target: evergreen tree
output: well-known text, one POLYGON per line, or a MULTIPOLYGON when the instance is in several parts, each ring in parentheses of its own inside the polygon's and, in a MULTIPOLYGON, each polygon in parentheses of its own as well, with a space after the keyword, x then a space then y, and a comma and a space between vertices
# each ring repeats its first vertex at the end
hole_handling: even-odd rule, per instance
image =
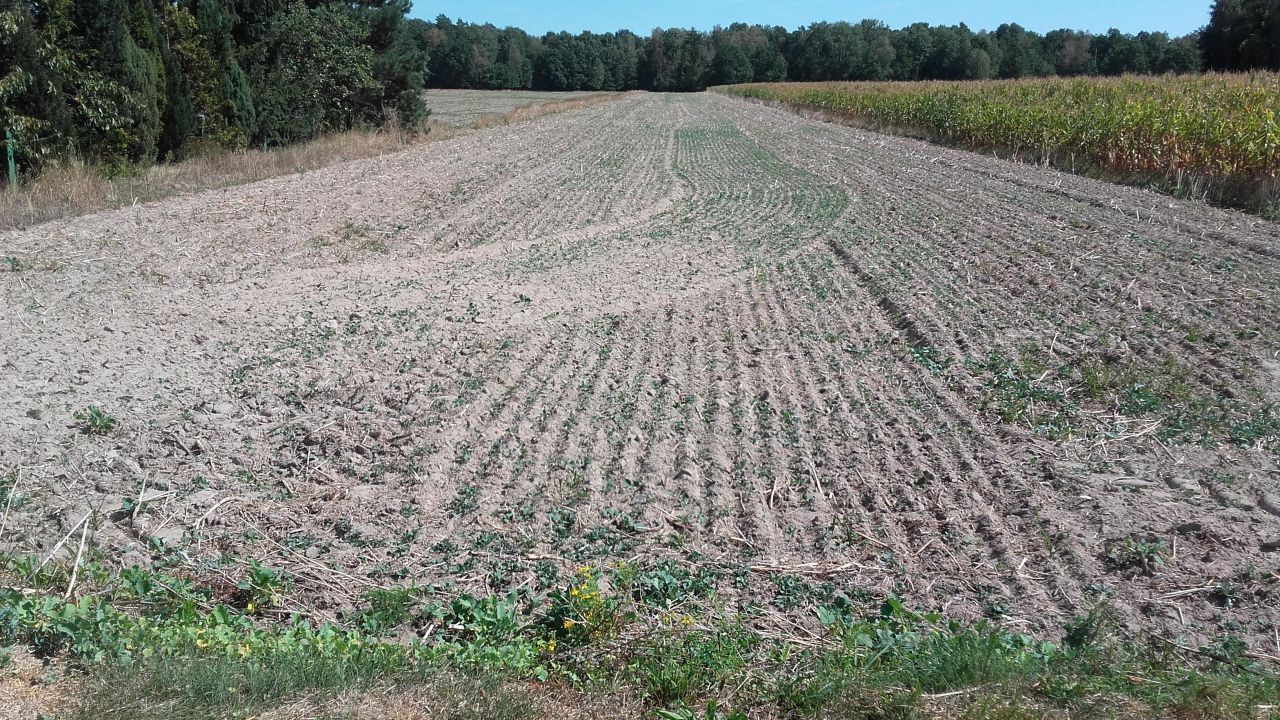
POLYGON ((251 81, 258 114, 258 131, 254 141, 267 147, 314 138, 322 133, 349 129, 356 126, 377 124, 383 115, 380 102, 384 88, 372 75, 373 53, 364 43, 364 30, 350 15, 338 9, 323 7, 314 9, 298 5, 274 19, 255 50, 256 56, 251 81))
POLYGON ((107 166, 118 167, 128 163, 154 159, 161 130, 159 87, 162 87, 158 63, 136 44, 130 27, 133 17, 126 0, 75 0, 68 5, 74 39, 70 47, 79 48, 86 89, 92 93, 84 98, 86 112, 101 114, 99 123, 83 128, 80 145, 99 157, 107 166))
POLYGON ((403 123, 412 127, 420 124, 426 119, 428 112, 421 92, 425 86, 428 60, 425 39, 404 19, 410 7, 410 0, 372 0, 357 12, 367 22, 368 30, 364 43, 372 52, 371 76, 382 86, 381 105, 385 113, 394 115, 403 123))
POLYGON ((225 133, 223 142, 241 146, 258 133, 257 113, 249 79, 239 62, 232 33, 232 19, 229 11, 220 0, 197 0, 196 19, 200 41, 211 65, 211 75, 205 107, 201 109, 206 115, 206 122, 211 122, 216 129, 225 133))

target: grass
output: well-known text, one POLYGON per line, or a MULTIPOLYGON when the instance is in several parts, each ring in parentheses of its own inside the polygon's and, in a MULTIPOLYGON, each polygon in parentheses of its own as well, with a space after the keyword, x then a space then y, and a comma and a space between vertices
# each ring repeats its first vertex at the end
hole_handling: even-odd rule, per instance
MULTIPOLYGON (((1122 436, 1137 422, 1159 422, 1155 435, 1164 442, 1210 446, 1230 445, 1270 452, 1280 451, 1280 410, 1273 401, 1210 396, 1191 387, 1188 370, 1172 356, 1161 361, 1111 363, 1085 355, 1064 363, 1051 359, 1037 348, 1023 348, 1014 355, 993 351, 982 357, 965 358, 962 368, 981 383, 981 410, 1005 423, 1022 426, 1053 439, 1085 438, 1100 441, 1122 436)), ((912 349, 916 359, 936 375, 951 368, 950 359, 939 358, 929 347, 912 349)))
POLYGON ((1001 151, 1068 170, 1156 186, 1176 194, 1200 196, 1267 215, 1280 204, 1280 117, 1270 110, 1280 104, 1280 74, 1227 75, 1019 80, 1012 81, 885 83, 766 83, 718 87, 719 92, 830 114, 880 130, 911 135, 968 148, 1001 151))
MULTIPOLYGON (((185 578, 132 569, 117 573, 91 562, 82 568, 79 601, 61 599, 69 569, 6 555, 3 578, 8 589, 0 591, 0 638, 8 655, 19 647, 70 667, 64 682, 71 698, 59 709, 59 719, 118 718, 370 717, 371 707, 397 717, 436 718, 655 717, 673 719, 936 717, 1041 717, 1047 714, 1110 718, 1122 706, 1135 716, 1250 718, 1280 695, 1280 675, 1250 658, 1240 641, 1227 636, 1204 648, 1149 644, 1125 635, 1102 606, 1072 622, 1061 639, 1050 643, 982 621, 967 625, 908 608, 892 596, 876 609, 826 614, 823 635, 790 636, 760 630, 762 619, 727 607, 693 587, 654 606, 633 591, 647 574, 634 567, 581 568, 566 584, 543 595, 517 589, 504 596, 446 598, 430 587, 371 592, 346 622, 328 623, 242 603, 228 605, 217 590, 185 578)), ((253 565, 240 587, 281 586, 281 573, 253 565)))
POLYGON ((24 227, 51 220, 154 200, 175 195, 237 185, 289 174, 309 171, 333 164, 397 151, 423 139, 435 139, 447 135, 443 128, 433 126, 421 133, 410 133, 393 125, 378 130, 356 130, 325 136, 309 142, 266 150, 229 151, 213 148, 204 153, 180 162, 143 167, 130 174, 109 176, 96 166, 74 159, 45 167, 38 176, 14 191, 0 193, 0 229, 24 227))

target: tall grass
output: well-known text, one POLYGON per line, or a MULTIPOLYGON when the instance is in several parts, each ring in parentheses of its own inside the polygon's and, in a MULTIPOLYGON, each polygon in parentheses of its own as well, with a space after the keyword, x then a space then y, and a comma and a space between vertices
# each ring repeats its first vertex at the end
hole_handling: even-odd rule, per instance
POLYGON ((913 135, 970 148, 996 149, 1070 170, 1096 173, 1117 179, 1137 181, 1161 180, 1165 188, 1190 192, 1253 209, 1265 209, 1280 198, 1280 73, 1225 75, 1020 80, 972 82, 864 83, 771 83, 718 87, 719 92, 831 114, 860 122, 872 128, 913 135))
POLYGON ((96 165, 75 158, 48 165, 35 178, 17 187, 0 191, 0 229, 23 227, 50 220, 139 203, 179 194, 236 185, 319 168, 334 163, 370 157, 400 150, 412 143, 445 135, 448 129, 433 125, 410 133, 394 123, 377 129, 359 129, 320 137, 310 142, 265 150, 231 151, 212 146, 183 161, 139 167, 134 172, 112 176, 96 165))

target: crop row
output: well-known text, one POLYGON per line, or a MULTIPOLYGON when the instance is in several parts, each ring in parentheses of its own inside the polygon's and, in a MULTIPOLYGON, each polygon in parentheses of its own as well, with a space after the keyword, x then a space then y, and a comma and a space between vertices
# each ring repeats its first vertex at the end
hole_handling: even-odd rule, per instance
POLYGON ((1246 75, 1210 75, 1187 77, 1130 77, 1107 79, 1048 79, 978 82, 858 83, 766 83, 720 87, 723 93, 853 117, 878 128, 920 133, 969 147, 1010 149, 1046 161, 1091 163, 1110 173, 1191 173, 1210 178, 1276 178, 1280 164, 1280 75, 1259 73, 1246 75))

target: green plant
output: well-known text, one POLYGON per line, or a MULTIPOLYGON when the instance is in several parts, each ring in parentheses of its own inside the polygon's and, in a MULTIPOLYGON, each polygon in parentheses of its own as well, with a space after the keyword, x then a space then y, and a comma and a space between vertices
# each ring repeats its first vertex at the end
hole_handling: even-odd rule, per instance
POLYGON ((287 578, 280 572, 262 565, 255 560, 251 562, 245 578, 237 586, 239 593, 238 599, 245 611, 251 614, 266 609, 276 608, 281 605, 285 593, 289 585, 287 578))
POLYGON ((541 623, 560 644, 570 647, 577 647, 611 636, 616 632, 619 621, 618 603, 616 599, 605 597, 600 588, 598 573, 585 565, 578 568, 573 581, 566 589, 553 591, 547 595, 547 609, 541 623))
POLYGON ((448 504, 446 508, 451 515, 456 516, 461 516, 473 512, 479 508, 479 487, 474 484, 468 484, 459 487, 455 496, 448 504))
POLYGON ((1280 99, 1280 76, 1269 74, 1144 77, 1033 79, 976 82, 864 83, 759 83, 721 88, 721 92, 852 117, 880 129, 919 134, 965 147, 1004 150, 1046 162, 1065 161, 1066 168, 1093 166, 1099 175, 1158 178, 1161 186, 1175 191, 1189 177, 1208 180, 1222 198, 1264 212, 1275 199, 1256 189, 1236 192, 1235 186, 1275 176, 1280 167, 1280 152, 1276 152, 1280 119, 1260 109, 1275 107, 1280 99))
POLYGON ((403 625, 413 618, 414 607, 418 599, 418 589, 411 587, 390 589, 374 589, 365 593, 364 600, 368 607, 355 615, 359 624, 365 631, 372 633, 383 633, 403 625))
POLYGON ((91 434, 105 435, 115 429, 119 423, 116 418, 108 414, 96 405, 90 405, 84 410, 78 411, 72 416, 80 424, 82 431, 91 434))
POLYGON ((1156 566, 1162 564, 1167 553, 1167 548, 1163 540, 1158 538, 1133 536, 1112 540, 1106 544, 1105 559, 1110 567, 1117 570, 1138 569, 1148 575, 1153 574, 1156 566))
POLYGON ((932 375, 940 375, 949 367, 953 364, 954 359, 943 356, 942 352, 935 348, 928 346, 912 346, 911 353, 914 359, 928 370, 932 375))
POLYGON ((665 561, 650 569, 638 572, 633 579, 633 588, 642 601, 661 607, 671 607, 682 602, 707 596, 715 589, 716 575, 709 567, 699 567, 692 570, 670 561, 665 561))
MULTIPOLYGON (((0 555, 2 586, 29 590, 0 589, 0 647, 21 644, 76 665, 84 692, 70 719, 254 717, 302 694, 318 700, 390 685, 440 691, 446 707, 455 690, 489 700, 477 706, 493 719, 541 716, 517 695, 504 707, 505 686, 543 692, 526 681, 555 679, 557 691, 587 693, 590 702, 622 700, 640 715, 669 720, 742 720, 746 714, 726 707, 750 705, 770 716, 863 718, 912 717, 924 710, 924 694, 945 695, 956 717, 1020 718, 1021 709, 1077 715, 1101 698, 1130 705, 1143 716, 1242 718, 1280 694, 1280 674, 1249 659, 1247 646, 1237 637, 1224 636, 1191 654, 1138 644, 1113 625, 1102 607, 1070 624, 1062 646, 984 622, 965 624, 909 608, 898 598, 888 597, 877 612, 862 618, 848 605, 828 618, 828 642, 808 649, 754 630, 751 618, 722 615, 711 602, 675 613, 632 604, 628 595, 605 591, 596 572, 583 567, 555 601, 513 591, 501 596, 459 596, 418 609, 419 591, 408 588, 367 593, 349 617, 354 627, 274 613, 255 614, 219 602, 196 582, 136 568, 116 573, 91 561, 82 568, 82 598, 73 602, 62 599, 69 568, 39 567, 40 559, 0 555), (411 622, 423 638, 406 643, 380 638, 386 629, 411 622), (566 635, 563 619, 583 618, 566 635), (611 628, 571 636, 578 627, 611 628), (483 687, 461 679, 484 677, 483 687)), ((252 569, 250 585, 273 585, 273 573, 252 569)))
MULTIPOLYGON (((636 650, 625 675, 638 684, 648 698, 656 703, 689 705, 710 694, 714 689, 731 683, 743 671, 758 648, 759 639, 738 622, 733 620, 719 623, 707 630, 665 632, 653 635, 636 650)), ((677 628, 688 629, 688 621, 681 619, 676 622, 677 628)))

